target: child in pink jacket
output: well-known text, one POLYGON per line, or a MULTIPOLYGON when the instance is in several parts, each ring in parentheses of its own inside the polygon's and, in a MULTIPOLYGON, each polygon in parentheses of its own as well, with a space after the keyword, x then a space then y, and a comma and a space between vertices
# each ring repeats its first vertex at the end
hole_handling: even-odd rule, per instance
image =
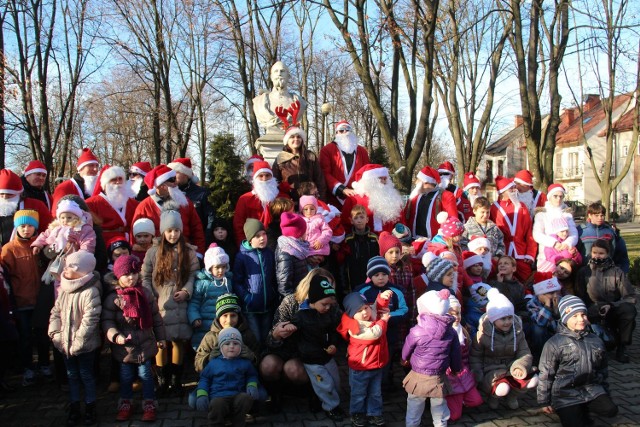
POLYGON ((334 234, 322 215, 317 213, 318 209, 318 202, 315 196, 306 195, 300 197, 299 204, 301 213, 307 225, 307 231, 306 240, 310 245, 309 256, 318 255, 329 256, 330 249, 329 242, 334 234))

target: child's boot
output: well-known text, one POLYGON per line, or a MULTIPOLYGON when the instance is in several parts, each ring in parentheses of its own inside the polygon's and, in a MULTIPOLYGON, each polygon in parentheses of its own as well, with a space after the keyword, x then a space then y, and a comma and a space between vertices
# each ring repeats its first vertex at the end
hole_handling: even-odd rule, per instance
POLYGON ((158 375, 157 379, 158 381, 158 396, 165 396, 168 392, 171 379, 171 365, 167 365, 165 366, 159 367, 158 375))
POLYGON ((92 402, 90 403, 86 403, 85 408, 84 424, 87 426, 95 425, 96 421, 96 402, 92 402))
POLYGON ((118 406, 118 412, 116 418, 117 421, 127 421, 130 419, 132 412, 132 404, 131 400, 127 399, 120 399, 118 406))
POLYGON ((171 394, 181 395, 183 390, 182 379, 183 369, 183 365, 172 364, 171 367, 172 371, 170 383, 169 387, 171 394))
POLYGON ((69 412, 67 420, 67 426, 71 427, 72 426, 76 426, 79 422, 81 418, 81 413, 80 402, 72 402, 69 407, 69 412))
POLYGON ((619 345, 617 346, 616 355, 616 360, 621 363, 628 363, 630 360, 629 356, 625 353, 626 346, 624 345, 619 345))
POLYGON ((152 422, 156 420, 156 405, 154 400, 144 400, 143 405, 143 412, 142 421, 148 422, 152 422))

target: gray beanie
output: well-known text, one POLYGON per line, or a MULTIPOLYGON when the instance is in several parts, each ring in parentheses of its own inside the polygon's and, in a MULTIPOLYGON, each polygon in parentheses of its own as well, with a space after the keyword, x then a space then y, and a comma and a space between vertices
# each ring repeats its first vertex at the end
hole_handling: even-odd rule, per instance
POLYGON ((429 281, 436 282, 441 282, 444 276, 450 269, 454 268, 453 263, 443 258, 437 257, 430 262, 426 268, 426 274, 429 281))
POLYGON ((181 216, 179 212, 174 210, 165 210, 167 211, 162 211, 160 219, 160 234, 163 234, 167 229, 172 228, 176 228, 183 232, 183 225, 181 216))
POLYGON ((81 274, 86 275, 93 272, 95 268, 96 264, 96 260, 94 255, 87 251, 83 250, 79 250, 68 255, 65 260, 65 267, 70 269, 76 272, 81 274))

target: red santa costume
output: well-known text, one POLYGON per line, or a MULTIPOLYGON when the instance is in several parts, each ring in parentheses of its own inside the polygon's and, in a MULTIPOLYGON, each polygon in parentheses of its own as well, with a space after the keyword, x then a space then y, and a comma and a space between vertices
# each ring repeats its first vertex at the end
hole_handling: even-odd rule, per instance
POLYGON ((352 127, 346 120, 342 120, 335 125, 336 135, 334 141, 327 145, 321 148, 319 155, 320 161, 320 166, 326 182, 327 202, 339 208, 343 205, 345 198, 343 190, 352 188, 352 185, 355 179, 355 173, 364 166, 370 163, 369 155, 366 149, 358 144, 356 135, 352 131, 352 127))
POLYGON ((455 179, 455 170, 452 163, 447 161, 438 166, 438 172, 441 178, 441 187, 447 191, 451 192, 454 196, 456 200, 457 211, 457 215, 461 222, 465 223, 473 214, 472 207, 468 199, 461 188, 460 188, 451 181, 455 179))
POLYGON ((436 170, 429 166, 425 166, 417 175, 417 184, 411 194, 408 212, 408 224, 414 237, 425 237, 429 239, 436 235, 440 226, 436 218, 438 213, 445 211, 450 216, 457 217, 456 201, 454 195, 450 192, 444 190, 437 185, 441 182, 440 176, 436 170), (435 186, 433 189, 426 192, 422 192, 423 183, 431 184, 435 186))
POLYGON ((111 166, 102 171, 99 180, 99 186, 97 185, 93 196, 86 200, 87 205, 93 214, 97 217, 101 219, 101 224, 104 240, 108 241, 115 237, 124 235, 128 241, 130 239, 129 232, 133 223, 133 218, 136 209, 139 203, 133 198, 134 195, 132 191, 124 169, 118 166, 111 166), (110 181, 115 178, 122 178, 123 183, 119 184, 110 184, 110 181))
POLYGON ((3 199, 8 203, 12 203, 11 208, 12 212, 7 212, 12 218, 16 211, 24 209, 29 209, 37 211, 39 216, 39 225, 38 232, 43 232, 47 230, 49 224, 53 219, 46 205, 39 200, 31 198, 21 198, 24 189, 20 177, 12 171, 8 169, 2 169, 0 172, 0 193, 12 195, 10 199, 3 199))
MULTIPOLYGON (((192 202, 176 187, 168 187, 170 198, 162 198, 156 194, 156 188, 172 178, 175 180, 175 172, 163 164, 157 166, 148 173, 145 178, 145 183, 148 187, 149 197, 140 202, 135 211, 133 218, 128 224, 130 228, 139 218, 147 218, 153 221, 155 228, 155 235, 159 236, 160 217, 162 210, 177 209, 180 213, 183 225, 183 234, 188 243, 196 246, 198 256, 203 256, 205 249, 205 242, 204 233, 200 219, 192 202)), ((131 242, 135 243, 131 232, 131 242)))
POLYGON ((516 259, 517 269, 515 276, 520 282, 525 283, 531 275, 532 269, 531 265, 535 259, 537 251, 537 244, 534 239, 532 233, 532 220, 526 207, 518 201, 517 197, 514 192, 509 192, 509 198, 505 200, 502 194, 512 189, 515 185, 513 180, 498 175, 495 180, 500 199, 491 205, 490 216, 491 220, 495 222, 498 228, 503 232, 505 247, 508 255, 516 259))
POLYGON ((464 174, 463 189, 463 193, 467 198, 472 210, 475 201, 478 197, 482 197, 480 180, 478 178, 473 172, 468 172, 464 174))
POLYGON ((347 233, 351 233, 351 211, 354 206, 359 204, 365 207, 368 217, 368 225, 373 233, 379 234, 383 231, 392 232, 396 223, 404 223, 403 204, 401 195, 395 188, 390 178, 387 168, 377 164, 369 164, 358 170, 353 185, 356 195, 345 200, 341 215, 343 227, 347 233), (386 178, 386 183, 381 182, 381 178, 386 178))
MULTIPOLYGON (((56 207, 59 200, 66 195, 76 195, 85 199, 86 199, 92 196, 94 186, 97 181, 97 177, 82 177, 77 174, 72 178, 61 183, 54 189, 51 212, 55 218, 56 207), (84 180, 88 181, 86 183, 82 182, 84 180)), ((89 148, 83 148, 77 160, 77 170, 78 172, 84 167, 90 164, 100 164, 97 158, 89 148)))
POLYGON ((258 219, 267 228, 271 221, 271 215, 269 209, 269 204, 278 197, 290 198, 287 191, 280 191, 268 162, 258 160, 253 163, 253 169, 252 182, 253 190, 244 194, 239 198, 235 208, 233 220, 233 227, 237 245, 240 245, 245 238, 244 229, 244 224, 248 218, 258 219), (255 178, 262 173, 267 173, 271 175, 269 179, 265 181, 255 178))
POLYGON ((533 174, 528 170, 521 170, 515 174, 514 181, 515 183, 520 185, 518 196, 519 201, 527 208, 532 219, 534 218, 536 208, 544 207, 547 200, 547 195, 533 188, 533 174), (528 191, 521 191, 524 186, 528 186, 528 191))

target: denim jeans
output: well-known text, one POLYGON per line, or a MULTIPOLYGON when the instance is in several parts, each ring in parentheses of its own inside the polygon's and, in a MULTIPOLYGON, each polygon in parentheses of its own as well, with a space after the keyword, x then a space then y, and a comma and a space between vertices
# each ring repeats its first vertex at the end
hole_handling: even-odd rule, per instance
POLYGON ((266 338, 272 327, 273 315, 271 311, 267 313, 243 313, 246 319, 249 327, 256 337, 259 343, 261 348, 266 346, 266 338))
POLYGON ((85 392, 85 403, 91 403, 96 401, 96 379, 94 375, 94 367, 95 351, 83 353, 76 356, 64 357, 69 385, 70 402, 80 402, 80 383, 84 384, 85 392))
POLYGON ((350 414, 358 413, 370 416, 382 416, 383 402, 381 388, 383 372, 383 368, 368 370, 357 370, 349 369, 349 382, 351 391, 350 406, 350 414))
POLYGON ((134 381, 138 376, 142 381, 142 392, 144 400, 155 400, 155 383, 152 370, 152 360, 147 360, 141 364, 127 363, 121 363, 120 372, 120 398, 130 400, 133 396, 132 386, 134 381))

